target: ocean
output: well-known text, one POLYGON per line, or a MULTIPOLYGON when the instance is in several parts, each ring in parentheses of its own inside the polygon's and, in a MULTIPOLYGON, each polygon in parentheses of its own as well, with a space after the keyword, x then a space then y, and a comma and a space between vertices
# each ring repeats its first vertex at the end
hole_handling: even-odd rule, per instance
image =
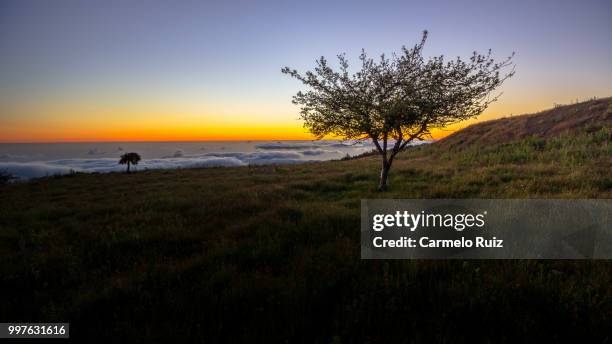
POLYGON ((10 174, 20 180, 76 172, 109 172, 125 170, 125 166, 118 164, 119 156, 127 152, 137 152, 143 159, 132 170, 186 168, 224 166, 241 166, 263 164, 288 164, 312 161, 323 161, 358 155, 372 150, 375 146, 369 141, 350 141, 318 140, 316 141, 215 141, 193 142, 102 142, 72 143, 0 143, 0 170, 10 174))

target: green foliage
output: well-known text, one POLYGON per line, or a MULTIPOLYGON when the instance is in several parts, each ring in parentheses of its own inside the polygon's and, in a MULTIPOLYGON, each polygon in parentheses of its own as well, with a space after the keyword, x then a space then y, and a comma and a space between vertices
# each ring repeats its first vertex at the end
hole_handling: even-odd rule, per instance
POLYGON ((132 152, 130 153, 126 153, 120 156, 119 164, 132 164, 136 165, 141 159, 140 155, 137 153, 132 152))
POLYGON ((131 153, 126 153, 122 155, 121 155, 120 159, 118 163, 124 165, 122 164, 127 164, 127 171, 129 174, 130 170, 130 165, 137 165, 141 159, 140 155, 138 153, 130 152, 131 153))
POLYGON ((422 55, 427 36, 425 31, 420 42, 411 48, 402 47, 402 51, 388 58, 383 54, 377 62, 363 51, 359 57, 360 69, 352 75, 349 69, 349 63, 344 55, 338 55, 339 70, 334 70, 323 56, 317 61, 314 70, 302 74, 286 66, 281 71, 302 82, 309 90, 297 92, 293 99, 293 103, 301 106, 301 116, 310 132, 321 138, 330 134, 348 139, 371 139, 382 159, 379 190, 386 189, 389 170, 396 156, 414 140, 423 140, 430 135, 432 129, 444 127, 480 115, 497 97, 489 95, 514 74, 514 69, 505 74, 506 68, 511 67, 513 55, 498 63, 492 58, 491 51, 484 55, 475 52, 466 62, 459 57, 446 62, 443 55, 427 58, 422 55))

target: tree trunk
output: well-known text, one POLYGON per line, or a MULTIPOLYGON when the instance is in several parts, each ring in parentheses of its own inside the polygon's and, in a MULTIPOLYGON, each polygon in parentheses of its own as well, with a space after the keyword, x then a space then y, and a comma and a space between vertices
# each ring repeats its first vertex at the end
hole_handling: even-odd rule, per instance
POLYGON ((128 162, 127 165, 127 173, 130 173, 130 162, 128 162))
POLYGON ((383 159, 380 177, 380 180, 378 190, 381 191, 385 191, 388 185, 388 176, 391 165, 384 159, 383 159))

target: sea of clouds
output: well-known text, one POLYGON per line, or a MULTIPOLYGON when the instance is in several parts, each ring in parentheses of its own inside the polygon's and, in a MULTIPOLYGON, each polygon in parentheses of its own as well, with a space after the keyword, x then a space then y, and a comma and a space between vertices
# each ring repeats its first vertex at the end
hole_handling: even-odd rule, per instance
POLYGON ((100 173, 124 171, 126 167, 118 164, 118 159, 121 154, 131 151, 141 153, 142 159, 139 164, 134 166, 134 170, 191 168, 258 165, 265 164, 291 164, 312 161, 322 161, 357 155, 373 150, 371 142, 349 141, 277 141, 275 142, 226 142, 204 143, 124 143, 120 145, 108 143, 91 144, 87 143, 34 145, 4 144, 0 145, 0 170, 10 174, 18 180, 73 173, 73 172, 100 173))

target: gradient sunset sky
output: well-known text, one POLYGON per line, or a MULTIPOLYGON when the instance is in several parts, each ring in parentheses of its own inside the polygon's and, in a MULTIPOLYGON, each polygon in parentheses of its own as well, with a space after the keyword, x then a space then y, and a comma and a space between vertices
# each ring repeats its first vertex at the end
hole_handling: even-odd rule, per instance
POLYGON ((485 52, 489 47, 500 60, 515 51, 516 76, 504 85, 502 98, 477 120, 533 112, 578 99, 612 96, 612 1, 248 1, 2 1, 0 5, 0 142, 88 141, 310 139, 298 116, 298 108, 291 103, 291 96, 303 86, 279 71, 285 64, 302 71, 313 67, 316 58, 323 55, 331 59, 343 51, 354 62, 362 47, 372 55, 398 51, 402 45, 414 45, 425 28, 430 32, 425 55, 468 56, 474 50, 485 52))

